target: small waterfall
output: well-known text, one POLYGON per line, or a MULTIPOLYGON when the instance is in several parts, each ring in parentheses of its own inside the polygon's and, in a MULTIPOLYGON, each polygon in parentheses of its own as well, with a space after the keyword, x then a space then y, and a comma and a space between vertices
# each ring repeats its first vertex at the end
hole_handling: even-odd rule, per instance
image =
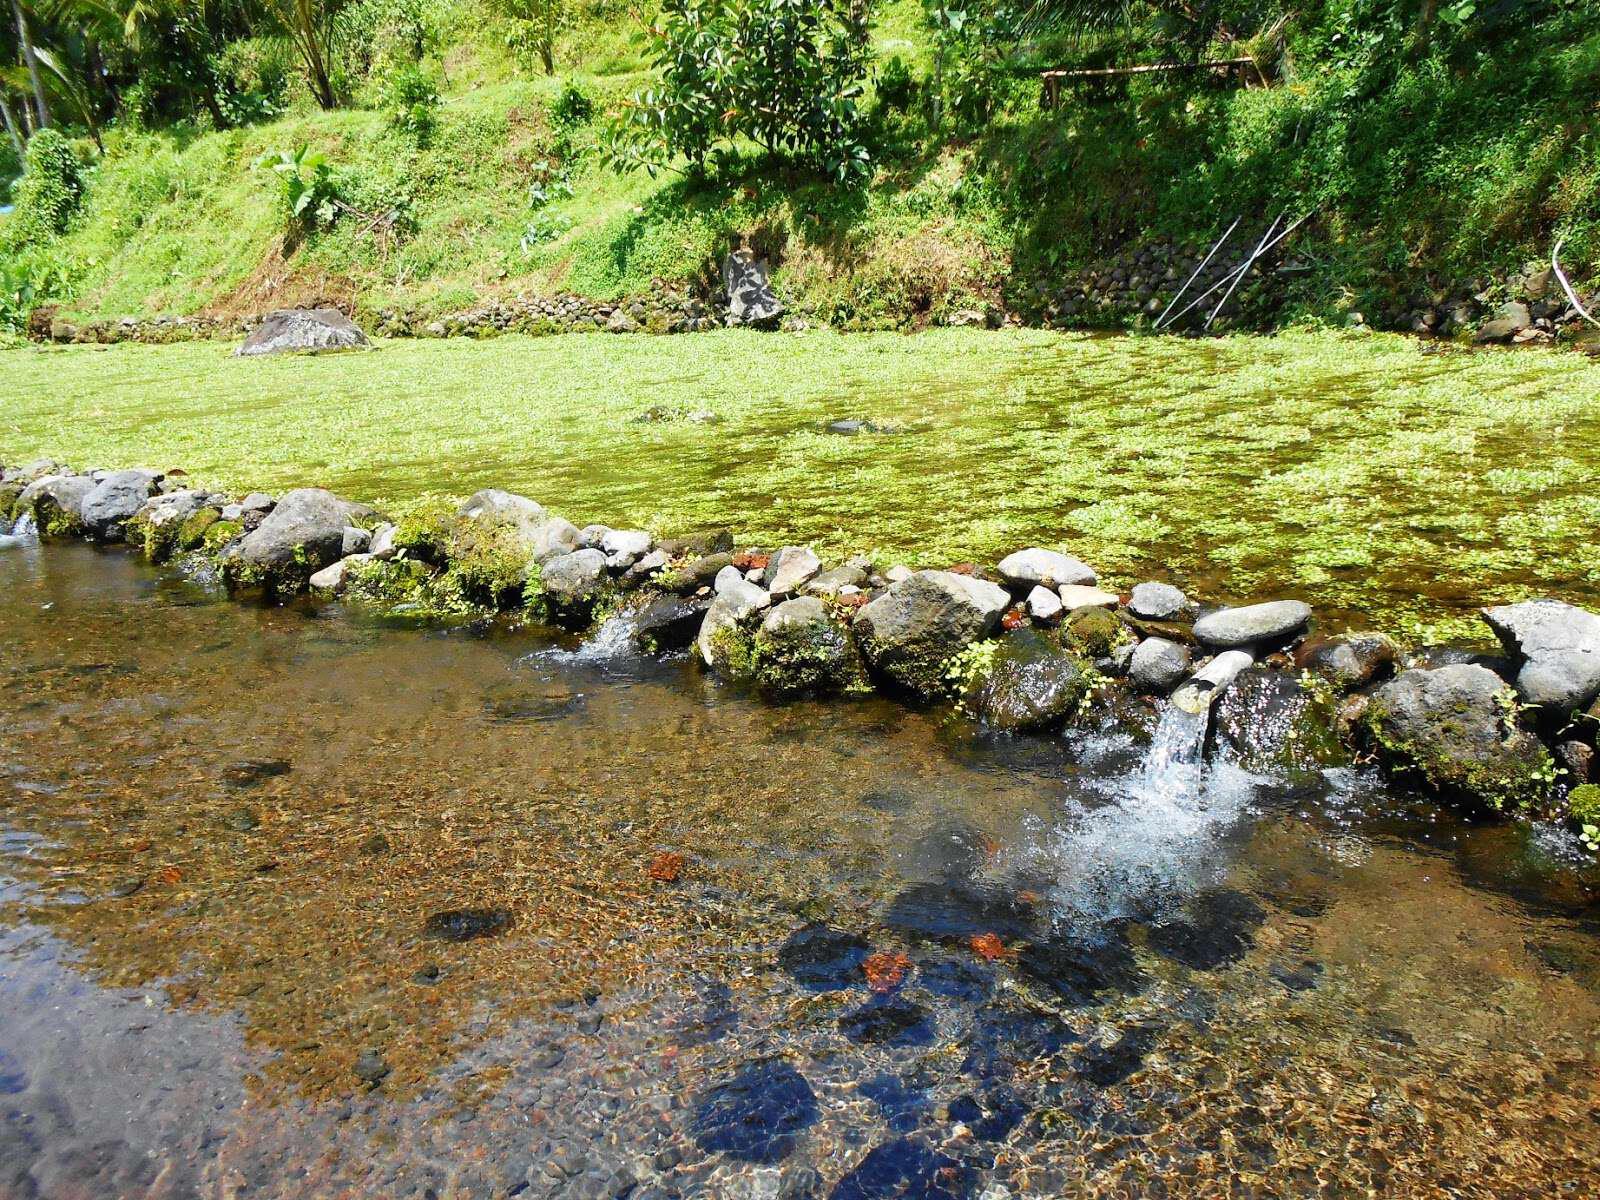
POLYGON ((1221 843, 1243 814, 1254 793, 1253 778, 1230 763, 1208 763, 1203 752, 1210 712, 1208 704, 1196 710, 1169 703, 1164 709, 1143 762, 1133 770, 1089 779, 1094 796, 1090 802, 1076 804, 1052 835, 1045 850, 1059 881, 1052 893, 1059 918, 1069 924, 1086 925, 1127 917, 1145 919, 1173 908, 1186 897, 1220 880, 1226 865, 1221 843))
POLYGON ((637 626, 637 616, 632 612, 622 612, 607 618, 593 634, 577 648, 570 650, 558 648, 539 652, 529 657, 534 660, 567 664, 605 665, 636 657, 638 653, 634 645, 633 636, 637 626))
POLYGON ((15 521, 8 535, 0 535, 0 547, 15 546, 34 543, 38 540, 35 520, 32 512, 26 512, 15 521))

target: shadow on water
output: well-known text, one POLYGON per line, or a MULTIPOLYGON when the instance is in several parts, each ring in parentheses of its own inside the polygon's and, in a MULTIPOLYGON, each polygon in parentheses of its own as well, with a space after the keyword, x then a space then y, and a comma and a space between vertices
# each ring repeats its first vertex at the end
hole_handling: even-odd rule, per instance
POLYGON ((1351 1193, 1512 1195, 1530 1177, 1591 1189, 1600 954, 1591 913, 1593 880, 1554 831, 1471 826, 1346 768, 1277 779, 1222 753, 1203 761, 1194 728, 1145 714, 1047 740, 958 735, 938 716, 879 704, 765 706, 711 684, 686 661, 642 662, 620 617, 587 644, 504 625, 429 633, 379 628, 335 607, 256 608, 208 602, 205 588, 101 552, 62 549, 0 558, 0 1144, 0 1195, 33 1196, 901 1196, 1217 1194, 1235 1170, 1263 1179, 1264 1194, 1301 1195, 1314 1177, 1351 1193))

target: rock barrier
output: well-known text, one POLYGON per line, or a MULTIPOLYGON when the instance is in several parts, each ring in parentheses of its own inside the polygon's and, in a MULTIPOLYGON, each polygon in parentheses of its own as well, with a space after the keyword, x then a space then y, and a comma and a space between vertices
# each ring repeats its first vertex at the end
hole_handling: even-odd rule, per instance
POLYGON ((461 503, 427 502, 395 518, 317 487, 234 498, 193 484, 184 473, 138 469, 82 471, 44 459, 0 470, 0 543, 9 551, 28 537, 127 545, 155 563, 173 560, 233 595, 282 602, 308 593, 423 621, 506 615, 580 632, 609 622, 608 636, 627 635, 641 654, 691 653, 710 673, 774 700, 883 693, 917 705, 940 705, 1001 733, 1051 732, 1142 696, 1200 716, 1224 709, 1223 734, 1248 762, 1293 772, 1354 760, 1374 762, 1393 777, 1477 814, 1572 821, 1599 850, 1600 616, 1550 598, 1484 609, 1501 654, 1427 646, 1408 652, 1382 633, 1317 634, 1311 606, 1290 598, 1226 607, 1197 603, 1169 582, 1144 580, 1125 593, 1104 588, 1092 566, 1057 548, 1028 547, 1006 556, 993 568, 913 569, 858 557, 830 566, 808 546, 742 547, 727 529, 667 536, 572 521, 527 496, 486 488, 461 503), (1254 725, 1217 701, 1238 692, 1254 725))

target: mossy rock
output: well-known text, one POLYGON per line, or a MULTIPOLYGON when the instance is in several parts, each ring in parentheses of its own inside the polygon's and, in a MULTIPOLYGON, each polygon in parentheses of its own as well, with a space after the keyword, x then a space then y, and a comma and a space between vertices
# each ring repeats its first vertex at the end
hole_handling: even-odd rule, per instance
POLYGON ((723 677, 736 682, 748 682, 754 679, 756 671, 755 637, 752 631, 737 623, 718 626, 705 640, 705 653, 711 670, 723 677))
POLYGON ((241 522, 234 520, 219 520, 207 526, 202 536, 200 548, 211 553, 218 553, 228 545, 243 535, 245 531, 241 522))
POLYGON ((1586 825, 1600 827, 1600 785, 1592 784, 1584 784, 1572 789, 1567 798, 1567 810, 1569 818, 1580 827, 1586 825))
POLYGON ((982 666, 972 671, 964 682, 961 706, 987 727, 1004 732, 1040 731, 1058 727, 1076 716, 1093 687, 1096 676, 1091 664, 1065 646, 1055 635, 1034 629, 1017 629, 1000 638, 982 666))
POLYGON ((1128 626, 1110 610, 1100 607, 1084 607, 1073 610, 1067 617, 1062 628, 1063 640, 1068 647, 1078 653, 1093 659, 1108 657, 1118 648, 1134 640, 1135 636, 1128 626))
POLYGON ((220 521, 220 511, 214 507, 205 507, 198 510, 178 525, 174 539, 175 549, 180 552, 193 550, 202 546, 211 527, 220 521))
POLYGON ((764 693, 779 699, 828 694, 864 686, 865 672, 852 638, 846 630, 829 618, 825 607, 816 597, 802 597, 784 602, 769 612, 751 641, 751 664, 756 685, 764 693))
POLYGON ((530 549, 519 527, 512 522, 479 517, 456 521, 446 540, 443 553, 446 564, 444 586, 458 593, 466 603, 497 610, 519 607, 526 603, 530 571, 534 566, 530 549))
POLYGON ((14 511, 19 497, 26 486, 25 482, 19 480, 0 483, 0 518, 9 522, 17 515, 14 511))
POLYGON ((1253 666, 1240 673, 1216 703, 1213 720, 1216 740, 1245 769, 1259 773, 1310 774, 1348 761, 1348 755, 1338 737, 1331 689, 1326 683, 1309 688, 1288 671, 1253 666))
POLYGON ((443 500, 430 500, 414 508, 397 522, 394 541, 396 551, 408 557, 436 566, 444 566, 448 559, 452 537, 460 521, 455 505, 443 500))
POLYGON ((1373 693, 1361 718, 1361 727, 1372 748, 1391 773, 1416 783, 1446 800, 1474 810, 1510 816, 1540 816, 1550 812, 1555 765, 1548 751, 1520 722, 1517 695, 1487 668, 1471 664, 1458 664, 1431 670, 1408 670, 1373 693))

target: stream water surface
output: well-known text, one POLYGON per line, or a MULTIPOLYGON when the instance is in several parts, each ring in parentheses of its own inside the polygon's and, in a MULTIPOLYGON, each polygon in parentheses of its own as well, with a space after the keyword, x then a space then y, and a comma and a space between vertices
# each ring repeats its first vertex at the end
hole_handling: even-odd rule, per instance
POLYGON ((881 703, 763 706, 707 681, 687 662, 636 659, 616 626, 587 648, 535 630, 395 628, 331 606, 250 607, 224 602, 193 580, 90 548, 0 549, 0 1197, 835 1197, 1503 1197, 1598 1194, 1600 970, 1593 883, 1561 833, 1466 824, 1351 767, 1263 777, 1222 752, 1201 758, 1195 727, 1139 706, 1057 739, 992 739, 953 719, 881 703))

